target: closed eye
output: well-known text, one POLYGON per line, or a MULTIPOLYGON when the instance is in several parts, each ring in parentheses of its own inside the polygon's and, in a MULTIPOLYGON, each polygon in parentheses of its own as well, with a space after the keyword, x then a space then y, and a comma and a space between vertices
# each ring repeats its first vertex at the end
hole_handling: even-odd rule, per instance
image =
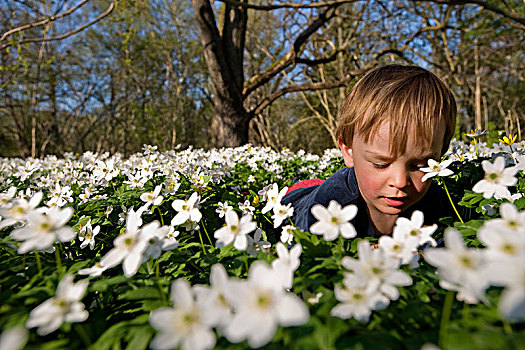
POLYGON ((375 168, 381 169, 385 169, 391 164, 385 163, 372 163, 375 168))

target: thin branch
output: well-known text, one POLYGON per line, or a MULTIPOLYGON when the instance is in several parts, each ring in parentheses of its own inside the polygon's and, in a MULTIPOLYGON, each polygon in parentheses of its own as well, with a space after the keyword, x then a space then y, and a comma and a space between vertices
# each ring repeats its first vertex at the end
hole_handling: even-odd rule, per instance
MULTIPOLYGON (((116 1, 112 1, 110 5, 107 10, 103 13, 90 22, 83 25, 72 31, 56 36, 47 38, 43 37, 44 38, 30 38, 21 40, 17 42, 19 44, 31 42, 43 42, 61 40, 78 33, 98 22, 110 14, 114 10, 116 1)), ((13 45, 11 43, 0 46, 0 51, 1 51, 13 45)))
POLYGON ((337 80, 322 82, 316 82, 305 84, 287 86, 272 93, 263 99, 250 113, 250 115, 256 115, 262 112, 267 107, 280 97, 291 92, 323 90, 326 89, 331 89, 345 86, 356 77, 372 69, 377 63, 379 58, 387 54, 396 54, 403 57, 403 53, 396 49, 387 49, 377 54, 368 64, 363 67, 346 74, 344 78, 337 80))
POLYGON ((271 11, 272 10, 287 8, 300 9, 315 8, 319 8, 331 6, 335 5, 336 6, 343 4, 356 2, 361 0, 339 0, 325 1, 308 4, 292 3, 286 3, 266 5, 258 5, 250 4, 235 0, 219 0, 219 1, 235 6, 239 6, 255 10, 271 11))
POLYGON ((7 37, 15 33, 32 28, 45 25, 58 19, 66 16, 72 13, 89 1, 90 0, 82 0, 80 3, 73 7, 69 10, 63 13, 49 17, 45 19, 38 22, 31 23, 14 28, 10 30, 3 34, 0 38, 0 42, 4 41, 7 37))

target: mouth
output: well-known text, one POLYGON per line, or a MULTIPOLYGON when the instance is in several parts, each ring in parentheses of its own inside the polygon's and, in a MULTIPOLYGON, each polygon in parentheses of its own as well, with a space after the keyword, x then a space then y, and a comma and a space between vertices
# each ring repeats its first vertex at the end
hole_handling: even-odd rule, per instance
POLYGON ((384 197, 385 200, 387 204, 393 207, 399 207, 405 204, 407 197, 384 197))

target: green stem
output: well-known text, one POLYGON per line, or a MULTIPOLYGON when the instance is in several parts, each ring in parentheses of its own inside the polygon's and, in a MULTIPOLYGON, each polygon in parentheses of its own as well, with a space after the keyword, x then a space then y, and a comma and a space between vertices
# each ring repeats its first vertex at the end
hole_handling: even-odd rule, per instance
POLYGON ((161 297, 162 301, 164 305, 168 305, 167 304, 166 296, 165 296, 160 283, 159 261, 160 260, 156 259, 155 267, 156 283, 158 287, 161 297))
POLYGON ((38 269, 40 274, 42 274, 43 270, 42 272, 42 267, 40 257, 38 251, 35 250, 34 252, 35 256, 38 269))
POLYGON ((503 324, 504 332, 509 335, 514 333, 513 332, 511 325, 508 321, 509 320, 503 319, 503 324))
POLYGON ((438 345, 441 350, 446 350, 447 346, 447 342, 448 328, 455 292, 453 291, 448 291, 444 302, 441 320, 440 326, 439 337, 439 343, 438 345))
POLYGON ((207 231, 203 221, 202 222, 202 226, 210 243, 211 246, 213 246, 213 244, 207 231))
POLYGON ((160 207, 157 207, 158 213, 159 213, 161 222, 161 226, 164 226, 164 223, 162 214, 160 210, 160 207))
POLYGON ((59 279, 62 279, 62 264, 60 254, 60 249, 59 245, 56 245, 55 250, 55 257, 57 269, 59 275, 59 279))
POLYGON ((248 257, 246 251, 243 252, 245 267, 248 275, 249 268, 248 263, 248 257))
POLYGON ((207 254, 205 248, 202 237, 202 233, 200 229, 199 231, 199 236, 201 244, 202 250, 203 248, 203 253, 206 255, 207 254))
POLYGON ((87 346, 89 346, 91 343, 90 337, 89 337, 81 324, 75 324, 74 327, 77 333, 85 344, 87 346))
POLYGON ((451 197, 445 182, 446 181, 442 181, 444 188, 451 204, 455 212, 461 223, 465 223, 464 222, 457 210, 451 197))

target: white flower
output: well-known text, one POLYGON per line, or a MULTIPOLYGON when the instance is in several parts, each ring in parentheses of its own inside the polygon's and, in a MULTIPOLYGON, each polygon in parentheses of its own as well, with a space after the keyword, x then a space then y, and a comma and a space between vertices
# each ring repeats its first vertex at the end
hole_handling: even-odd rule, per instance
POLYGON ((89 275, 89 277, 96 277, 101 275, 108 267, 102 266, 98 261, 95 265, 90 268, 79 269, 78 274, 81 275, 89 275))
POLYGON ((293 276, 300 264, 299 258, 302 252, 302 246, 299 244, 294 245, 289 251, 282 242, 278 242, 276 246, 276 250, 278 255, 278 259, 274 260, 272 264, 273 269, 282 277, 281 281, 284 288, 288 289, 292 288, 293 284, 293 276))
POLYGON ((293 204, 289 203, 288 205, 283 205, 280 203, 276 203, 273 207, 274 216, 273 214, 272 217, 273 221, 274 219, 274 228, 276 228, 280 226, 284 220, 285 220, 293 215, 294 209, 291 205, 293 204))
POLYGON ((146 192, 142 194, 141 193, 140 199, 150 205, 155 206, 162 204, 163 196, 159 194, 163 186, 159 185, 155 187, 154 191, 150 192, 146 192))
POLYGON ((480 300, 486 302, 484 297, 485 289, 489 286, 489 281, 484 269, 485 265, 483 254, 480 250, 473 248, 467 248, 461 235, 456 229, 448 228, 445 232, 444 236, 446 248, 429 248, 425 250, 424 258, 430 264, 438 268, 437 272, 441 278, 440 282, 440 286, 445 289, 458 291, 457 298, 471 304, 476 303, 480 300))
POLYGON ((418 255, 414 253, 417 252, 417 248, 419 245, 419 237, 407 235, 405 231, 401 229, 396 229, 394 228, 392 236, 384 235, 380 237, 378 242, 380 247, 386 254, 398 260, 403 264, 415 263, 415 258, 417 262, 418 255))
POLYGON ((403 217, 399 217, 396 221, 394 231, 400 231, 400 235, 404 234, 408 237, 414 237, 418 238, 418 245, 420 246, 428 243, 435 247, 437 244, 435 240, 430 236, 438 229, 436 224, 429 226, 423 227, 424 220, 424 216, 422 212, 416 209, 412 214, 410 220, 403 217))
POLYGON ((172 207, 179 213, 171 220, 171 226, 181 225, 189 220, 194 223, 198 223, 201 219, 202 215, 199 209, 200 196, 196 191, 186 200, 173 200, 172 207))
POLYGON ((525 212, 519 212, 513 204, 509 203, 503 203, 500 207, 501 218, 498 218, 486 221, 480 231, 481 232, 485 230, 492 230, 498 232, 504 230, 512 232, 521 234, 525 234, 525 212))
POLYGON ((70 219, 73 214, 73 210, 70 206, 64 209, 53 207, 48 210, 46 215, 35 211, 30 212, 27 217, 28 222, 26 226, 11 232, 11 237, 16 240, 21 241, 25 241, 18 247, 18 253, 22 254, 34 249, 39 250, 44 250, 50 248, 55 241, 65 242, 70 241, 76 236, 76 232, 70 227, 65 225, 70 219))
POLYGON ((17 326, 4 330, 0 336, 0 349, 13 350, 19 350, 23 349, 27 341, 28 337, 28 331, 24 327, 20 326, 17 326))
POLYGON ((505 288, 502 293, 499 301, 498 308, 501 314, 507 319, 514 321, 525 321, 525 257, 522 255, 520 259, 515 260, 513 263, 495 262, 491 264, 487 270, 487 272, 490 276, 491 284, 498 286, 504 286, 505 288))
POLYGON ((263 198, 266 197, 267 201, 266 205, 265 206, 261 211, 262 214, 264 214, 272 209, 273 209, 276 204, 280 204, 281 199, 283 198, 286 193, 288 189, 288 187, 284 187, 281 191, 278 190, 278 186, 275 182, 264 194, 263 198))
POLYGON ((420 170, 426 173, 420 181, 425 182, 426 180, 435 176, 445 177, 453 174, 453 170, 447 169, 454 160, 450 159, 444 161, 440 163, 433 159, 428 159, 428 167, 421 168, 420 170))
POLYGON ((8 192, 4 192, 0 193, 0 208, 5 207, 9 207, 11 203, 11 202, 16 194, 17 190, 17 188, 13 186, 12 186, 6 191, 8 192))
POLYGON ((85 309, 84 303, 80 302, 88 286, 88 281, 84 280, 80 281, 75 284, 73 275, 67 275, 59 282, 55 296, 47 300, 32 310, 26 323, 27 328, 38 327, 37 333, 42 336, 51 333, 60 327, 63 322, 84 322, 88 317, 88 313, 85 309))
POLYGON ((243 203, 239 202, 238 205, 239 208, 243 214, 251 214, 255 209, 251 204, 249 200, 245 200, 245 202, 243 203))
POLYGON ((518 167, 510 167, 505 169, 505 158, 500 156, 495 159, 494 164, 486 160, 482 161, 482 166, 485 172, 485 177, 473 186, 472 190, 477 193, 483 193, 484 198, 489 199, 494 196, 498 196, 501 198, 505 198, 510 197, 510 193, 507 187, 515 185, 517 181, 515 175, 518 171, 518 167))
POLYGON ((193 289, 197 297, 197 301, 203 310, 208 310, 205 314, 208 324, 216 327, 221 330, 228 325, 233 316, 233 311, 231 306, 226 297, 227 291, 230 286, 231 282, 223 265, 219 264, 212 265, 210 276, 210 286, 202 285, 196 285, 193 289))
MULTIPOLYGON (((36 208, 39 204, 43 196, 42 192, 37 192, 31 198, 29 202, 24 199, 11 200, 9 205, 5 205, 4 207, 0 207, 0 216, 4 217, 0 224, 0 229, 13 225, 17 223, 22 223, 26 221, 28 214, 36 208)), ((11 195, 8 192, 7 196, 11 195)))
POLYGON ((233 242, 234 247, 239 250, 246 250, 248 241, 246 235, 256 229, 256 223, 252 221, 251 215, 244 215, 240 221, 236 212, 232 210, 225 214, 226 226, 223 227, 214 232, 214 236, 217 240, 216 245, 222 247, 227 245, 233 242))
POLYGON ((228 291, 228 299, 234 308, 234 316, 224 333, 229 342, 239 342, 247 339, 249 346, 253 348, 265 345, 273 338, 278 325, 287 326, 294 326, 306 323, 309 317, 308 307, 294 294, 285 292, 280 284, 276 282, 275 272, 264 262, 259 260, 254 262, 249 269, 248 280, 231 286, 228 291))
POLYGON ((349 221, 355 217, 357 213, 357 206, 352 204, 342 208, 341 205, 334 200, 331 200, 327 208, 319 204, 314 205, 311 209, 312 215, 319 221, 313 224, 310 228, 310 232, 315 234, 322 235, 326 241, 331 241, 336 239, 340 233, 342 237, 349 239, 356 236, 357 234, 353 225, 349 221))
POLYGON ((396 286, 407 286, 412 284, 412 280, 408 274, 398 269, 400 262, 386 254, 384 250, 380 249, 372 250, 368 241, 364 240, 359 242, 357 247, 358 251, 358 259, 348 257, 344 257, 341 262, 342 266, 351 271, 345 274, 345 279, 350 277, 355 276, 361 279, 370 281, 379 280, 378 290, 391 300, 397 300, 399 296, 399 292, 396 286))
POLYGON ((269 252, 268 251, 272 244, 267 241, 261 240, 262 236, 262 232, 260 229, 256 229, 253 239, 250 235, 247 235, 247 240, 248 240, 246 252, 251 256, 256 257, 258 253, 258 251, 262 249, 264 253, 265 252, 269 252))
POLYGON ((157 220, 142 227, 140 234, 140 239, 146 241, 146 248, 143 254, 145 261, 151 257, 155 259, 159 258, 163 251, 171 250, 177 247, 179 243, 177 240, 168 238, 169 231, 173 229, 173 227, 164 226, 160 227, 160 225, 157 220))
POLYGON ((100 229, 100 225, 99 227, 98 225, 93 229, 90 222, 90 220, 80 231, 78 236, 80 241, 82 242, 80 246, 81 250, 82 249, 89 245, 90 249, 92 250, 94 249, 95 241, 95 236, 99 233, 100 229))
POLYGON ((143 254, 148 246, 148 242, 141 237, 141 231, 145 232, 157 230, 159 226, 158 222, 155 221, 146 225, 140 230, 137 224, 138 214, 131 210, 126 219, 126 232, 116 238, 113 242, 114 246, 100 261, 101 266, 108 268, 114 267, 123 261, 123 270, 126 277, 134 276, 144 259, 143 254))
POLYGON ((379 284, 379 280, 368 281, 365 279, 361 279, 353 275, 344 278, 343 286, 337 284, 334 289, 334 294, 337 300, 341 302, 331 309, 331 315, 343 319, 354 318, 360 322, 368 322, 372 310, 379 310, 384 308, 388 305, 389 300, 379 292, 378 288, 379 284))
POLYGON ((294 235, 293 237, 293 234, 294 226, 290 225, 286 225, 288 226, 283 226, 282 229, 280 238, 281 242, 286 243, 289 245, 292 243, 294 235))
POLYGON ((220 218, 223 218, 226 212, 230 211, 228 210, 233 210, 233 207, 229 205, 228 204, 227 202, 221 203, 223 202, 218 202, 218 208, 214 211, 217 213, 218 213, 220 218))
POLYGON ((154 310, 149 317, 149 321, 153 328, 160 332, 154 338, 150 345, 154 349, 170 349, 179 347, 183 350, 191 350, 210 349, 214 347, 216 342, 216 337, 209 324, 205 314, 209 311, 204 309, 196 302, 190 286, 188 282, 184 280, 176 280, 171 287, 171 299, 174 307, 164 307, 154 310))

